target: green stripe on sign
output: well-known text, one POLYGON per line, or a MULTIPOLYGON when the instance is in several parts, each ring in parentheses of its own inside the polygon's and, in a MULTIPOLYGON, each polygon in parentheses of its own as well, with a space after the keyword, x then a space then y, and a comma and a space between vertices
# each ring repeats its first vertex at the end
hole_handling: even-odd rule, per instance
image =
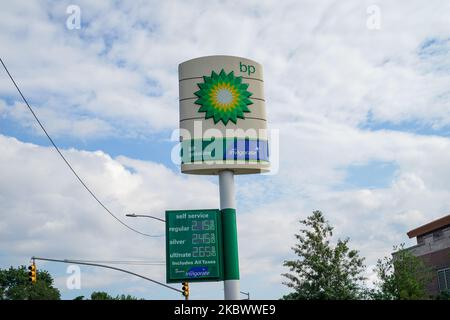
POLYGON ((234 209, 229 208, 221 210, 222 222, 223 250, 224 279, 225 280, 240 280, 239 271, 238 248, 237 234, 236 215, 236 210, 234 209))

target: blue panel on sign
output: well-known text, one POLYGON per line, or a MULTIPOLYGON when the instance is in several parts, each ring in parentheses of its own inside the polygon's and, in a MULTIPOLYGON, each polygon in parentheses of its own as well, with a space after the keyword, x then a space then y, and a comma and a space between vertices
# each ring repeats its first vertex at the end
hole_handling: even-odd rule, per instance
POLYGON ((258 148, 259 140, 248 140, 248 148, 247 146, 248 153, 246 159, 247 160, 258 160, 258 148))
POLYGON ((226 141, 224 145, 225 151, 224 156, 224 160, 235 160, 235 139, 226 139, 226 141))
POLYGON ((267 161, 269 160, 268 145, 268 141, 260 140, 258 140, 258 160, 267 161))
POLYGON ((246 150, 247 152, 246 145, 246 140, 242 139, 237 139, 235 152, 236 156, 235 159, 238 160, 245 160, 246 158, 246 150))

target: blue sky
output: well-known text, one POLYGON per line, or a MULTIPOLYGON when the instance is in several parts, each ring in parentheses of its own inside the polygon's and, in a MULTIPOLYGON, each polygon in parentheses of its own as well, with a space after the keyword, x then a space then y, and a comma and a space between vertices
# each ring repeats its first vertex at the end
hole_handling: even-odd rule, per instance
MULTIPOLYGON (((165 209, 218 207, 217 177, 183 176, 171 159, 173 130, 178 129, 178 64, 194 57, 216 54, 228 54, 254 59, 264 66, 266 104, 270 128, 279 130, 279 169, 272 175, 238 176, 236 182, 242 291, 250 291, 252 298, 276 299, 289 291, 282 283, 283 261, 294 257, 291 251, 298 222, 316 209, 321 209, 335 227, 335 237, 350 237, 352 245, 365 257, 369 282, 374 279, 372 269, 377 259, 390 253, 392 246, 403 242, 414 244, 406 236, 407 231, 450 212, 450 61, 449 4, 439 1, 377 2, 379 16, 373 16, 372 1, 327 1, 207 1, 126 1, 122 2, 106 1, 17 1, 3 5, 0 15, 0 54, 50 134, 92 189, 119 216, 131 211, 163 215, 165 209), (67 6, 77 4, 81 11, 81 28, 71 30, 66 27, 67 6)), ((49 257, 106 260, 164 260, 164 240, 145 238, 129 231, 108 216, 79 185, 52 149, 4 72, 0 73, 0 268, 27 263, 32 255, 49 257)), ((82 290, 66 289, 66 266, 46 263, 64 297, 69 298, 99 290, 148 298, 177 299, 182 298, 155 286, 115 272, 82 267, 82 290)), ((192 284, 192 298, 222 298, 221 283, 192 284)), ((157 266, 130 266, 136 271, 159 280, 165 279, 164 267, 157 266)), ((152 221, 132 219, 130 225, 147 233, 159 233, 162 229, 152 221)))

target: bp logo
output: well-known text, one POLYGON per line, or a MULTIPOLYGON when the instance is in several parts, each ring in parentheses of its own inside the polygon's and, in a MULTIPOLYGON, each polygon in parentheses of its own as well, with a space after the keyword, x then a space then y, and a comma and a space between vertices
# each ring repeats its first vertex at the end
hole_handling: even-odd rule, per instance
POLYGON ((253 94, 247 90, 249 85, 242 82, 242 76, 235 77, 233 71, 228 74, 222 69, 219 74, 213 71, 210 76, 203 76, 203 83, 197 83, 200 90, 194 93, 198 98, 194 103, 202 106, 197 111, 205 113, 205 119, 213 118, 215 124, 221 121, 226 125, 230 121, 236 124, 238 118, 245 119, 243 114, 251 112, 247 105, 254 103, 248 98, 253 94))

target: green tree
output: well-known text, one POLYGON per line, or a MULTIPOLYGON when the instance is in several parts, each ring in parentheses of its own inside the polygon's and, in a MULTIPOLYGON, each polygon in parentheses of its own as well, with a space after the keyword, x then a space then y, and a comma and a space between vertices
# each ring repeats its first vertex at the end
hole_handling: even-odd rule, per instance
POLYGON ((438 295, 435 297, 437 301, 438 300, 450 300, 450 291, 444 291, 442 292, 438 295))
POLYGON ((143 299, 139 299, 136 297, 130 295, 126 295, 122 294, 117 296, 116 295, 116 300, 145 300, 143 299))
POLYGON ((394 254, 390 257, 385 257, 382 259, 378 259, 377 264, 374 271, 376 272, 379 279, 375 284, 376 288, 372 290, 370 294, 371 298, 379 300, 406 300, 425 299, 429 298, 426 292, 426 285, 430 283, 432 276, 431 270, 427 267, 421 259, 415 256, 408 250, 404 248, 404 244, 398 246, 394 246, 394 254))
POLYGON ((106 292, 98 291, 93 291, 91 295, 91 300, 113 300, 115 299, 106 292))
POLYGON ((123 295, 118 295, 115 297, 114 297, 110 295, 106 292, 100 291, 96 291, 91 294, 91 300, 137 300, 139 299, 135 297, 130 295, 126 295, 122 294, 123 295))
POLYGON ((34 284, 30 283, 28 276, 28 271, 27 267, 22 265, 17 268, 11 267, 8 269, 0 269, 0 300, 60 300, 60 293, 58 289, 53 286, 53 279, 49 273, 45 270, 37 269, 37 282, 34 284))
POLYGON ((357 299, 362 298, 363 292, 362 287, 362 283, 365 278, 362 275, 365 268, 364 263, 364 258, 360 258, 358 250, 351 250, 348 245, 349 239, 341 240, 340 238, 335 246, 330 244, 330 239, 333 234, 333 229, 325 219, 321 211, 315 211, 305 220, 299 220, 304 227, 300 229, 300 233, 295 235, 298 242, 292 249, 299 257, 299 259, 284 262, 284 266, 288 267, 291 273, 286 273, 282 275, 290 281, 282 283, 295 290, 293 292, 283 297, 283 299, 357 299))

